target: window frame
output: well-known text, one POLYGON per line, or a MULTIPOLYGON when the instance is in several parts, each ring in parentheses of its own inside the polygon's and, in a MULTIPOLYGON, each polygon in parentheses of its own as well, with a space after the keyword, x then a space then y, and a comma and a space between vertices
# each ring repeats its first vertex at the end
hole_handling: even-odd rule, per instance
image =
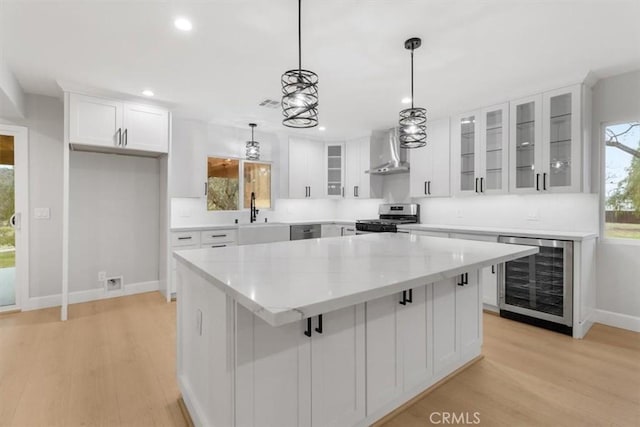
MULTIPOLYGON (((244 190, 245 186, 244 177, 244 167, 246 163, 255 164, 263 164, 269 166, 270 174, 269 180, 270 180, 270 208, 260 208, 260 210, 268 211, 272 211, 274 202, 273 195, 273 162, 269 161, 257 160, 249 160, 245 159, 241 161, 241 167, 242 177, 241 182, 242 186, 241 195, 241 204, 244 205, 244 190)), ((241 210, 247 211, 251 208, 244 208, 244 206, 241 210)))
POLYGON ((640 239, 636 239, 615 237, 607 237, 605 233, 606 223, 606 147, 606 130, 608 127, 633 122, 640 121, 640 119, 630 119, 626 120, 618 120, 605 122, 601 122, 599 135, 600 173, 598 185, 599 191, 599 202, 600 206, 599 213, 599 220, 600 242, 607 244, 640 246, 640 239))
MULTIPOLYGON (((270 165, 271 170, 270 203, 271 208, 260 209, 261 211, 272 212, 274 209, 275 200, 274 199, 274 166, 273 161, 267 160, 248 160, 241 157, 219 154, 207 154, 205 160, 208 166, 209 158, 221 158, 235 160, 239 161, 239 174, 238 183, 239 187, 238 192, 238 205, 239 209, 233 210, 208 210, 207 203, 208 193, 205 197, 205 208, 206 212, 211 213, 248 212, 250 208, 244 208, 244 166, 245 162, 266 164, 270 165)), ((205 182, 208 182, 208 167, 205 170, 205 182)))

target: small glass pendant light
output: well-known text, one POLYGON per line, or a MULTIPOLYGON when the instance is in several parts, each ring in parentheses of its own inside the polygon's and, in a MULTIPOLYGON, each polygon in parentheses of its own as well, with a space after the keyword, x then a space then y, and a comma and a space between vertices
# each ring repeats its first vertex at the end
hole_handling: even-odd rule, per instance
POLYGON ((246 142, 246 160, 260 160, 260 147, 258 142, 254 140, 254 130, 257 124, 253 123, 248 123, 251 128, 251 141, 246 142))
POLYGON ((289 70, 284 73, 281 78, 282 92, 283 125, 293 128, 311 128, 317 126, 318 122, 318 76, 313 72, 308 70, 302 69, 301 60, 301 0, 298 0, 298 45, 299 63, 297 69, 289 70))
POLYGON ((427 137, 426 130, 426 125, 427 117, 425 108, 414 107, 414 71, 413 56, 414 50, 421 46, 421 38, 409 38, 405 43, 405 48, 411 51, 411 108, 403 110, 399 113, 399 131, 400 147, 408 149, 418 148, 426 146, 426 141, 427 137))

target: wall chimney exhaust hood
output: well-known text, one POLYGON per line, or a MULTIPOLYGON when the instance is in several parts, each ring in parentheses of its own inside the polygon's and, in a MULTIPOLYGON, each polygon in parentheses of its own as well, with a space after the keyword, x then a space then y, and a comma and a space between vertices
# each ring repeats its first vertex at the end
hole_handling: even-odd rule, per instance
POLYGON ((391 128, 393 129, 373 131, 371 137, 371 146, 370 169, 365 173, 380 175, 396 174, 409 172, 409 164, 407 161, 407 154, 406 150, 400 148, 400 142, 397 128, 391 128))

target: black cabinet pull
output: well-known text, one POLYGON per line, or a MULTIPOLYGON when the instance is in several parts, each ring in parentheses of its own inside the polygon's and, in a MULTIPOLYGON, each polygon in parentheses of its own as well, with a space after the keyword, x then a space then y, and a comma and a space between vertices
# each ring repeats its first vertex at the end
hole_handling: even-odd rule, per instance
POLYGON ((208 192, 208 185, 206 181, 204 184, 204 195, 207 196, 208 192))
POLYGON ((406 301, 409 303, 412 303, 413 302, 412 297, 413 297, 412 290, 413 289, 409 289, 408 292, 408 297, 406 301))
POLYGON ((128 129, 125 129, 123 135, 123 145, 126 147, 128 144, 128 129))
POLYGON ((319 315, 318 316, 318 327, 315 328, 315 331, 321 334, 323 333, 323 315, 321 314, 319 315))
POLYGON ((214 238, 225 237, 228 235, 224 234, 214 234, 210 236, 212 237, 210 238, 214 238))
POLYGON ((481 177, 480 180, 480 192, 483 193, 484 193, 484 177, 481 177))
POLYGON ((547 190, 547 183, 546 185, 547 177, 547 173, 543 173, 543 190, 547 190))
POLYGON ((228 245, 224 244, 220 244, 222 245, 213 245, 209 246, 212 248, 216 248, 225 247, 228 245))
POLYGON ((492 274, 495 274, 496 273, 495 269, 495 265, 493 265, 492 264, 491 269, 492 274))
POLYGON ((311 327, 312 329, 311 322, 312 322, 311 318, 307 318, 307 327, 304 333, 307 337, 311 337, 311 327))
POLYGON ((430 184, 431 186, 431 181, 428 181, 428 186, 427 184, 428 190, 428 195, 431 195, 430 184))
POLYGON ((539 184, 539 175, 541 174, 536 174, 536 190, 539 191, 540 191, 539 184))
POLYGON ((479 178, 475 178, 475 192, 478 193, 478 186, 479 178))
POLYGON ((468 273, 464 273, 460 275, 460 282, 457 283, 458 286, 463 286, 467 284, 468 284, 468 273))
POLYGON ((309 199, 311 196, 311 188, 309 185, 308 190, 309 188, 309 199))
POLYGON ((355 196, 358 197, 359 197, 359 186, 355 186, 355 194, 356 192, 355 196))
POLYGON ((402 292, 402 300, 398 303, 401 305, 406 305, 407 301, 407 294, 406 290, 402 292))
POLYGON ((342 190, 342 197, 346 196, 345 195, 345 190, 343 185, 342 190))
POLYGON ((178 240, 189 240, 193 238, 190 236, 186 237, 178 237, 178 240))
POLYGON ((117 132, 116 132, 118 140, 117 143, 117 145, 121 145, 122 143, 122 129, 120 128, 118 128, 117 132))
POLYGON ((428 195, 428 181, 425 181, 424 184, 424 194, 427 195, 428 195))

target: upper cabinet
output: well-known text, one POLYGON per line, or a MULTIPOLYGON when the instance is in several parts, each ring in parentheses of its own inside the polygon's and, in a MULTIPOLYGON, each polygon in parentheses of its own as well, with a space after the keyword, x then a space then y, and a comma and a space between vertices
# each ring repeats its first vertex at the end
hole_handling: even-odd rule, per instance
POLYGON ((370 174, 365 172, 370 168, 370 137, 364 137, 359 139, 347 142, 345 145, 346 153, 346 161, 345 186, 344 197, 357 199, 381 197, 382 185, 382 177, 370 174))
POLYGON ((330 198, 340 198, 344 196, 345 174, 345 149, 344 144, 338 143, 329 143, 325 145, 326 186, 325 184, 326 196, 330 198))
POLYGON ((427 126, 427 145, 422 148, 410 150, 410 197, 446 197, 450 195, 450 179, 449 175, 450 159, 450 120, 448 118, 434 121, 428 121, 427 126))
POLYGON ((167 110, 152 106, 130 103, 109 99, 76 94, 69 94, 68 119, 69 142, 78 148, 109 152, 158 155, 168 153, 169 143, 169 114, 167 110))
POLYGON ((453 135, 452 154, 455 173, 451 176, 455 193, 460 195, 471 194, 502 193, 508 190, 508 174, 506 168, 508 161, 508 104, 503 104, 464 114, 455 117, 453 125, 453 135))
POLYGON ((289 198, 323 198, 325 194, 325 176, 324 165, 325 147, 322 143, 298 139, 289 139, 289 198))
POLYGON ((582 180, 583 168, 588 167, 582 156, 582 147, 583 143, 582 132, 583 127, 581 84, 553 91, 511 102, 511 148, 512 152, 510 162, 511 192, 578 192, 582 190, 582 180))

